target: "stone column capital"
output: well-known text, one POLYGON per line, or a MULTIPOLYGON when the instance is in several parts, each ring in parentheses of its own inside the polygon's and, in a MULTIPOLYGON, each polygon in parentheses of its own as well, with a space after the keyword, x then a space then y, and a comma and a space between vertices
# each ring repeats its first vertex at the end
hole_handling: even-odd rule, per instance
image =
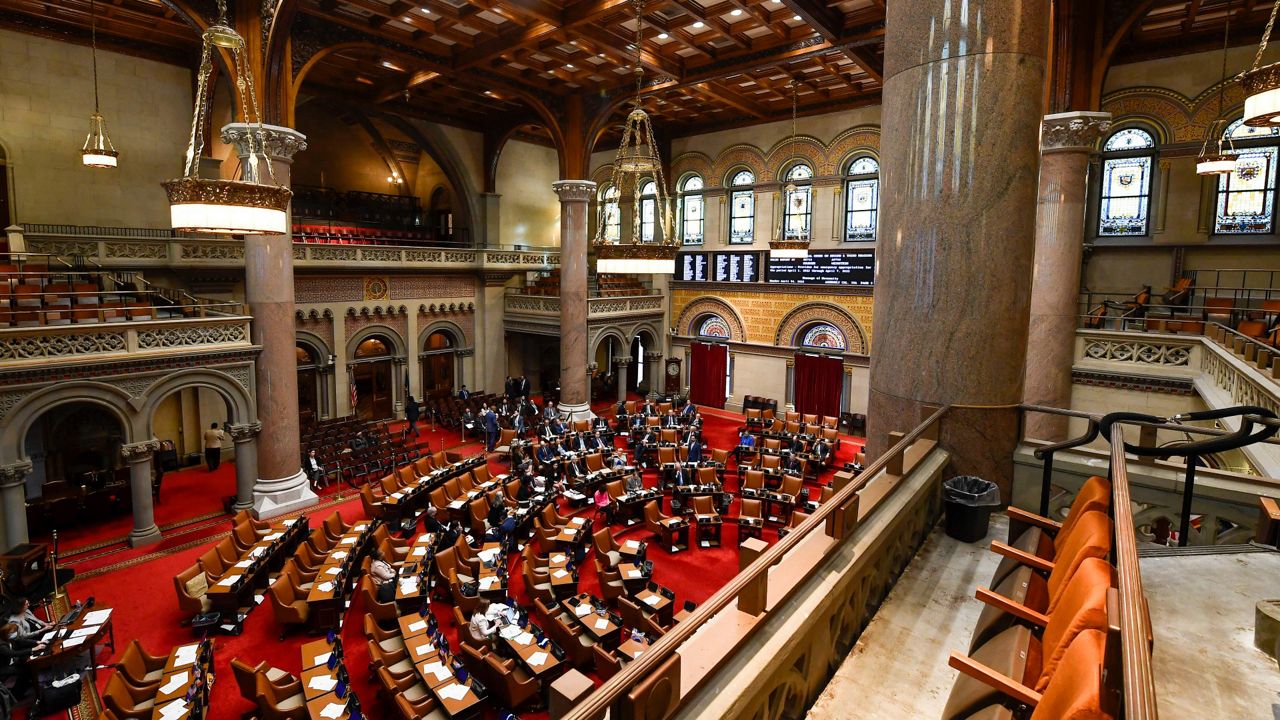
POLYGON ((631 364, 632 360, 631 356, 623 356, 614 358, 613 362, 617 365, 621 367, 625 367, 631 364))
POLYGON ((456 355, 459 357, 470 357, 475 355, 475 347, 469 347, 467 348, 461 348, 456 351, 456 355))
POLYGON ((587 180, 560 180, 552 184, 553 190, 559 195, 561 202, 587 202, 591 200, 597 186, 595 182, 587 180))
POLYGON ((658 361, 662 359, 664 354, 661 352, 646 352, 644 355, 644 359, 649 362, 658 361))
POLYGON ((161 443, 157 440, 153 439, 135 443, 122 445, 120 449, 120 454, 125 461, 131 463, 137 463, 150 460, 155 451, 160 449, 161 443))
POLYGON ((1110 129, 1112 114, 1105 112, 1089 112, 1079 111, 1045 115, 1042 122, 1041 135, 1041 149, 1043 153, 1060 152, 1089 152, 1094 149, 1098 140, 1110 129))
POLYGON ((16 462, 4 465, 0 465, 0 487, 9 487, 24 484, 27 475, 33 470, 33 462, 29 459, 24 459, 16 462))
POLYGON ((235 146, 238 156, 244 158, 249 154, 248 142, 251 134, 258 146, 263 148, 267 156, 277 162, 290 163, 296 153, 307 149, 306 136, 291 128, 265 124, 232 123, 221 127, 221 141, 235 146))
POLYGON ((262 424, 259 420, 247 423, 231 425, 226 427, 228 433, 236 444, 247 442, 253 439, 258 435, 262 428, 262 424))

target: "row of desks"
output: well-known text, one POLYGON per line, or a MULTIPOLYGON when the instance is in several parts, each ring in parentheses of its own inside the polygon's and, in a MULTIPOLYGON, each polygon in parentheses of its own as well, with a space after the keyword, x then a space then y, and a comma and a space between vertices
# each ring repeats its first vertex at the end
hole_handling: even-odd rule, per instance
POLYGON ((224 620, 238 617, 239 613, 257 605, 260 598, 254 597, 265 592, 271 581, 270 574, 280 570, 286 560, 306 538, 309 531, 307 519, 303 516, 279 524, 247 551, 244 558, 231 567, 219 580, 208 588, 207 593, 212 609, 222 614, 224 620))

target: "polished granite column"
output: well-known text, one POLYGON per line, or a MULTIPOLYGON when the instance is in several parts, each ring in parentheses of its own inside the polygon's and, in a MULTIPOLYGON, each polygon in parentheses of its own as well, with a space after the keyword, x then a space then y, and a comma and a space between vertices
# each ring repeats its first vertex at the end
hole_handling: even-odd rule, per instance
POLYGON ((888 119, 882 134, 882 198, 868 420, 869 457, 877 457, 890 447, 890 431, 910 431, 934 405, 958 405, 941 425, 941 443, 953 456, 948 474, 976 474, 998 482, 1008 500, 1022 389, 1034 237, 1039 125, 1044 87, 1048 25, 1047 2, 1014 0, 890 2, 887 13, 883 114, 888 119))
MULTIPOLYGON (((252 317, 252 341, 263 347, 256 361, 257 419, 269 430, 261 435, 257 450, 257 480, 253 492, 253 511, 260 518, 273 517, 318 502, 301 467, 295 340, 295 310, 292 245, 290 234, 245 236, 245 293, 252 317)), ((277 184, 289 186, 292 155, 306 148, 305 136, 292 129, 268 125, 255 126, 253 136, 271 159, 277 184)), ((238 123, 222 127, 222 141, 235 146, 242 162, 248 157, 249 125, 238 123)))
POLYGON ((128 543, 133 547, 159 542, 162 538, 161 533, 156 525, 154 516, 153 463, 154 454, 161 446, 157 439, 122 445, 119 452, 128 465, 130 480, 133 520, 133 528, 128 536, 128 543))
POLYGON ((587 321, 588 307, 587 296, 588 204, 596 186, 594 182, 583 180, 562 180, 552 184, 561 201, 560 304, 561 321, 560 366, 560 397, 559 408, 562 416, 570 420, 591 418, 589 377, 587 371, 587 321))
MULTIPOLYGON (((1041 160, 1035 234, 1035 248, 1024 396, 1025 403, 1070 409, 1084 232, 1086 205, 1086 177, 1090 155, 1099 139, 1110 128, 1111 114, 1098 112, 1070 112, 1044 116, 1041 134, 1041 160)), ((1068 417, 1029 412, 1025 421, 1025 437, 1054 441, 1067 439, 1068 417)))
POLYGON ((652 351, 644 353, 645 370, 648 386, 647 399, 656 400, 659 395, 665 391, 663 375, 661 364, 664 354, 660 351, 652 351))
POLYGON ((627 399, 628 368, 632 361, 630 356, 614 358, 614 362, 617 367, 616 377, 618 388, 618 403, 625 403, 627 399))
POLYGON ((29 540, 26 516, 26 492, 25 485, 27 477, 33 469, 33 462, 24 459, 17 462, 0 466, 0 503, 3 507, 4 531, 5 548, 12 548, 29 540))
POLYGON ((253 508, 253 491, 257 478, 257 438, 263 426, 259 421, 251 423, 227 425, 227 430, 234 443, 236 478, 236 499, 233 505, 234 511, 253 508))

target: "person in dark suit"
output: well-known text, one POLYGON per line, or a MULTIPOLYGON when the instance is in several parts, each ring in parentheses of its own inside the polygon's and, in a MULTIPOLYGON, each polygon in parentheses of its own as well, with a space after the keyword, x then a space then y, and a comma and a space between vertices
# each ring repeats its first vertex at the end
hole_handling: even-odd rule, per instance
POLYGON ((691 418, 697 414, 697 410, 695 405, 691 402, 685 404, 681 411, 683 416, 687 418, 691 418))
POLYGON ((14 677, 13 697, 20 699, 24 697, 31 688, 33 677, 28 661, 33 653, 43 650, 47 645, 32 638, 22 638, 18 636, 18 626, 12 623, 8 623, 0 627, 0 678, 14 677))
POLYGON ((428 505, 424 514, 423 525, 424 523, 424 532, 437 534, 437 536, 445 530, 445 526, 437 520, 437 508, 433 505, 428 505))
POLYGON ((688 462, 698 463, 702 461, 702 456, 703 446, 700 437, 694 434, 688 446, 688 462))
POLYGON ((548 425, 550 432, 555 435, 559 435, 564 433, 565 429, 558 417, 551 419, 548 425))
POLYGON ((527 430, 527 425, 523 414, 517 411, 514 415, 512 421, 513 428, 516 432, 517 436, 523 438, 527 430))
POLYGON ((465 401, 469 399, 471 394, 464 383, 461 388, 458 394, 458 398, 465 401))
POLYGON ((405 415, 407 423, 403 436, 407 437, 412 434, 415 438, 418 436, 417 423, 420 417, 420 409, 419 405, 412 395, 408 395, 405 405, 405 415))
POLYGON ((671 483, 676 486, 682 486, 687 484, 691 484, 692 481, 689 474, 683 465, 677 465, 671 475, 671 483))
POLYGON ((530 382, 526 376, 522 374, 517 381, 517 395, 522 398, 529 398, 531 387, 530 382))
POLYGON ((315 449, 311 449, 304 460, 303 467, 312 485, 318 487, 323 479, 325 474, 324 468, 320 463, 315 449))
POLYGON ((492 452, 499 437, 500 433, 497 413, 491 408, 485 407, 483 420, 486 433, 486 451, 492 452))
POLYGON ((513 378, 511 376, 507 376, 504 382, 504 397, 511 398, 515 398, 515 386, 513 378))
POLYGON ((814 449, 814 453, 823 464, 826 464, 831 453, 831 448, 829 444, 825 442, 818 442, 814 449))

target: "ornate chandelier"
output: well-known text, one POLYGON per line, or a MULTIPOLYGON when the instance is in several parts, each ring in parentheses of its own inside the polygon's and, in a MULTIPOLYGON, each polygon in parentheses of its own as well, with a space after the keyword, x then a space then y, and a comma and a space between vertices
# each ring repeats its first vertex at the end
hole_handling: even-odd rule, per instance
POLYGON ((96 54, 96 5, 94 0, 90 0, 92 70, 95 104, 95 108, 90 120, 89 132, 81 150, 82 161, 85 166, 93 168, 115 168, 118 164, 118 153, 114 148, 107 133, 105 122, 99 110, 99 93, 96 54))
POLYGON ((1217 118, 1206 130, 1206 136, 1197 159, 1196 172, 1200 175, 1221 175, 1230 174, 1236 169, 1237 161, 1230 137, 1224 138, 1225 133, 1219 128, 1224 125, 1223 108, 1226 80, 1227 57, 1229 33, 1229 15, 1225 21, 1221 80, 1218 96, 1217 118), (1216 152, 1211 154, 1209 144, 1216 134, 1216 152), (1225 138, 1231 152, 1224 151, 1223 143, 1225 138))
MULTIPOLYGON (((798 186, 793 179, 789 179, 783 188, 782 197, 783 205, 781 215, 776 225, 777 229, 775 236, 770 242, 770 258, 783 259, 802 259, 808 257, 809 238, 791 237, 787 230, 786 223, 789 204, 795 202, 798 206, 805 201, 798 192, 798 186)), ((793 93, 790 146, 791 156, 788 166, 794 166, 796 158, 795 147, 797 137, 796 124, 797 116, 798 94, 796 83, 791 84, 793 93)))
POLYGON ((603 200, 599 203, 597 229, 593 243, 597 258, 597 273, 655 274, 674 274, 679 242, 673 231, 671 204, 649 116, 643 109, 641 96, 643 73, 641 65, 643 0, 633 0, 636 16, 635 62, 633 70, 636 81, 636 94, 633 108, 626 119, 618 152, 612 167, 611 184, 617 198, 631 196, 633 203, 632 237, 628 243, 606 237, 609 225, 606 217, 611 203, 603 200), (651 180, 654 187, 652 195, 643 191, 651 180))
POLYGON ((288 205, 292 194, 289 189, 275 184, 274 170, 262 144, 262 127, 252 73, 247 69, 243 38, 227 24, 225 0, 218 0, 219 20, 207 28, 202 37, 202 50, 192 127, 184 165, 184 176, 164 183, 171 207, 171 222, 175 230, 191 232, 246 235, 257 234, 285 234, 288 229, 288 205), (204 148, 204 130, 208 108, 209 79, 212 71, 212 55, 216 47, 228 51, 233 59, 236 91, 239 96, 241 115, 250 129, 246 139, 247 155, 241 166, 242 180, 203 179, 198 176, 199 161, 204 148), (266 165, 266 173, 272 184, 261 183, 261 165, 266 165))
POLYGON ((1238 76, 1246 97, 1244 107, 1244 125, 1256 127, 1280 126, 1280 63, 1274 63, 1264 66, 1259 66, 1265 51, 1280 8, 1280 0, 1275 0, 1270 17, 1259 45, 1252 68, 1238 76))

